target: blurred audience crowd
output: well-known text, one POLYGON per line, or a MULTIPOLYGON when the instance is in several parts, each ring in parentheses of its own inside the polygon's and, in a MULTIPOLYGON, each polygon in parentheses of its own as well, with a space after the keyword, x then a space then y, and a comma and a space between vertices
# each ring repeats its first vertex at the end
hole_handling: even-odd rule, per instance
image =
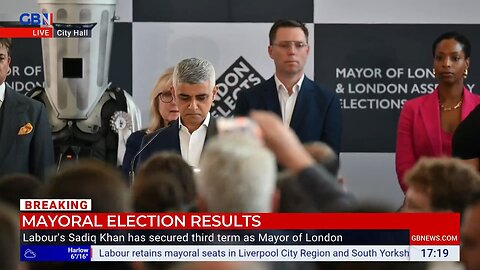
MULTIPOLYGON (((240 132, 221 133, 209 140, 206 145, 199 164, 199 171, 195 171, 178 153, 160 152, 150 157, 140 168, 131 187, 120 170, 97 160, 80 160, 63 167, 59 172, 51 173, 45 183, 29 175, 5 175, 0 180, 0 269, 193 269, 441 269, 442 265, 422 263, 388 263, 382 262, 344 263, 283 263, 239 262, 143 263, 139 262, 91 263, 19 263, 19 241, 18 208, 20 198, 92 198, 92 211, 99 212, 196 212, 364 212, 384 212, 395 211, 384 207, 380 201, 367 207, 346 190, 339 172, 338 155, 324 143, 302 145, 292 130, 286 127, 276 115, 268 112, 253 111, 250 115, 260 130, 260 137, 240 132)), ((449 264, 446 269, 479 269, 480 239, 480 176, 472 166, 453 158, 422 158, 405 176, 405 181, 409 188, 401 211, 419 212, 446 211, 462 213, 462 263, 449 264)))

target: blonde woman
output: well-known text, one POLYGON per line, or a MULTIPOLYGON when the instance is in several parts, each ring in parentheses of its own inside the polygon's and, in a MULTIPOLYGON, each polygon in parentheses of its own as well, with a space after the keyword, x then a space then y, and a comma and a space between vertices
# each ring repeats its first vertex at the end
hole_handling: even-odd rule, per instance
POLYGON ((150 110, 151 116, 151 120, 148 128, 137 131, 131 134, 127 141, 126 150, 123 161, 122 170, 127 177, 132 165, 131 163, 133 158, 140 148, 143 137, 147 134, 153 133, 160 128, 166 127, 172 121, 176 120, 179 116, 179 111, 172 92, 172 86, 173 68, 168 68, 160 76, 151 94, 150 110))

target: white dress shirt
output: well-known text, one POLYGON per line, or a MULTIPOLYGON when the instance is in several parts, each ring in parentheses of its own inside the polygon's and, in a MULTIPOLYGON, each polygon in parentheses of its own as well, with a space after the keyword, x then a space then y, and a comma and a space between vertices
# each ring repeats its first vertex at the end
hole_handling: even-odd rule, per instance
POLYGON ((189 165, 195 167, 193 168, 198 168, 200 158, 204 145, 210 118, 210 113, 208 113, 204 121, 199 128, 190 134, 189 130, 182 123, 180 117, 179 122, 179 130, 180 144, 181 154, 183 158, 189 165))
POLYGON ((303 75, 297 83, 293 86, 291 95, 290 96, 287 89, 284 85, 278 78, 276 75, 274 77, 277 88, 278 97, 279 99, 282 116, 283 123, 287 126, 291 125, 290 124, 298 94, 301 88, 305 75, 303 75))
POLYGON ((0 107, 2 106, 5 96, 5 83, 2 83, 0 86, 0 107))

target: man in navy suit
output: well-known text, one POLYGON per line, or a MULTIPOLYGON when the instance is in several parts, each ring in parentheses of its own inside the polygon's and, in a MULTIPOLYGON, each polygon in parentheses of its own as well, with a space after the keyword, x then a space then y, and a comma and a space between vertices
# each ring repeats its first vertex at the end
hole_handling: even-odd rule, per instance
POLYGON ((276 70, 274 76, 268 80, 252 88, 239 92, 234 113, 237 116, 246 116, 251 109, 271 111, 279 115, 285 124, 293 129, 301 142, 323 141, 333 148, 338 155, 340 149, 342 125, 340 101, 334 92, 321 88, 304 75, 304 68, 310 49, 308 42, 308 30, 304 24, 295 20, 279 20, 271 27, 269 35, 270 43, 268 49, 269 55, 274 61, 276 70))
POLYGON ((144 137, 142 144, 139 164, 145 161, 156 152, 165 151, 173 151, 179 153, 192 167, 198 167, 200 156, 207 138, 213 135, 211 129, 213 120, 209 112, 217 91, 217 87, 215 83, 215 71, 212 64, 206 60, 195 58, 181 60, 175 67, 173 77, 173 91, 180 115, 179 119, 173 122, 167 127, 144 137))
POLYGON ((30 174, 42 179, 45 177, 46 172, 54 163, 53 144, 50 125, 48 121, 45 108, 43 104, 16 92, 5 84, 5 80, 8 72, 11 60, 10 53, 10 48, 12 43, 10 38, 0 38, 0 177, 7 174, 20 173, 30 174))

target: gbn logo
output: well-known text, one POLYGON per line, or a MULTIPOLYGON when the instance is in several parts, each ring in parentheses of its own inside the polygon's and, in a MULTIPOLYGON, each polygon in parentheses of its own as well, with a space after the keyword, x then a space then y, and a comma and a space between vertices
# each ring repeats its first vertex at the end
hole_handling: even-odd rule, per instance
POLYGON ((22 13, 19 18, 19 21, 21 25, 52 25, 53 23, 53 13, 22 13))

